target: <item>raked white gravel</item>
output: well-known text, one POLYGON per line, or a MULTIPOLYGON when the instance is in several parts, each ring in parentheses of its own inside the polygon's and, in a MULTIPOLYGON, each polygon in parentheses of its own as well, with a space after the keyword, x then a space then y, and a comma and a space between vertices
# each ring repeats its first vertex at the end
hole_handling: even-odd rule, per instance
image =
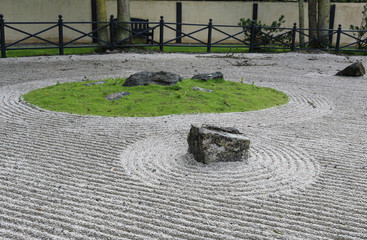
POLYGON ((358 59, 367 65, 367 57, 351 57, 322 54, 287 53, 283 54, 145 54, 124 53, 102 55, 37 57, 0 59, 0 239, 367 239, 367 81, 366 77, 352 78, 333 76, 337 72, 358 59), (22 94, 34 89, 62 82, 80 81, 86 78, 96 80, 112 77, 125 77, 142 70, 175 72, 187 78, 195 74, 222 71, 227 80, 237 81, 274 88, 285 92, 290 98, 289 103, 280 107, 251 112, 218 114, 174 115, 151 118, 114 118, 94 116, 85 116, 47 111, 30 106, 21 99, 22 94), (187 153, 186 137, 191 124, 215 124, 237 128, 251 139, 250 160, 248 165, 240 163, 222 163, 205 165, 195 162, 187 153))

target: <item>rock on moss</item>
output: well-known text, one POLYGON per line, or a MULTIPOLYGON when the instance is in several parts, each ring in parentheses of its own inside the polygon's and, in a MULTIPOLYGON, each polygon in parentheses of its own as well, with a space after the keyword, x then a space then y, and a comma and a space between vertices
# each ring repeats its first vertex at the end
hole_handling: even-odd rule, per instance
POLYGON ((213 73, 204 73, 195 75, 190 79, 196 79, 204 81, 208 81, 210 79, 224 79, 224 77, 222 73, 220 72, 217 72, 213 73))
POLYGON ((177 82, 182 81, 182 77, 177 74, 169 72, 159 71, 161 72, 155 72, 143 71, 134 74, 127 78, 123 86, 131 87, 134 86, 142 86, 150 84, 154 84, 168 86, 177 84, 177 82))
POLYGON ((109 100, 111 101, 120 99, 120 98, 125 96, 130 95, 130 92, 116 92, 118 93, 113 93, 106 96, 105 95, 105 99, 109 100))

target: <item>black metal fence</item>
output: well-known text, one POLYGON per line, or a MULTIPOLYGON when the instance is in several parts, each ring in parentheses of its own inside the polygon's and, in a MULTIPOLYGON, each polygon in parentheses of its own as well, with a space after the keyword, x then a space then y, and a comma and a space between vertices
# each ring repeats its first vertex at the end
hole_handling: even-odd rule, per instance
POLYGON ((214 48, 229 47, 233 49, 238 48, 247 48, 249 53, 269 49, 277 49, 287 51, 295 51, 299 50, 310 49, 311 43, 318 45, 318 49, 337 53, 341 51, 367 51, 367 38, 363 37, 366 31, 346 30, 339 25, 337 29, 299 29, 295 23, 292 28, 282 28, 262 27, 256 26, 254 21, 250 26, 228 25, 215 25, 210 18, 209 24, 197 24, 166 22, 162 16, 159 22, 149 22, 149 27, 139 32, 133 32, 130 28, 126 27, 133 22, 117 22, 112 15, 109 22, 64 22, 61 14, 56 22, 6 22, 3 15, 0 14, 0 44, 2 58, 6 58, 6 52, 13 50, 38 49, 58 49, 59 54, 63 56, 65 48, 95 47, 113 50, 122 47, 135 47, 154 46, 158 47, 160 51, 164 51, 164 47, 168 46, 193 47, 205 47, 208 53, 214 48), (47 26, 34 33, 30 33, 18 27, 20 25, 24 26, 31 25, 45 25, 47 26), (26 35, 22 38, 14 41, 7 40, 7 31, 14 31, 26 35), (130 32, 130 36, 121 40, 115 40, 115 34, 117 29, 122 29, 130 32), (34 46, 25 45, 26 41, 32 38, 37 39, 45 45, 38 46, 34 46), (54 41, 40 35, 53 30, 57 36, 54 41), (79 36, 65 41, 64 31, 77 33, 79 36), (109 32, 109 40, 102 39, 98 36, 104 28, 109 32), (312 31, 320 31, 323 33, 321 38, 312 38, 309 33, 312 31), (147 33, 155 30, 159 32, 157 39, 150 39, 147 33), (78 29, 78 25, 83 24, 94 30, 85 32, 78 29), (86 38, 90 40, 90 44, 79 45, 75 43, 86 38), (139 44, 131 42, 138 37, 149 41, 139 44), (302 35, 309 40, 300 44, 299 40, 302 35), (186 40, 190 40, 190 44, 185 44, 186 40), (191 29, 188 33, 183 29, 191 29), (99 26, 93 29, 92 26, 99 26), (216 34, 215 38, 212 37, 216 34))

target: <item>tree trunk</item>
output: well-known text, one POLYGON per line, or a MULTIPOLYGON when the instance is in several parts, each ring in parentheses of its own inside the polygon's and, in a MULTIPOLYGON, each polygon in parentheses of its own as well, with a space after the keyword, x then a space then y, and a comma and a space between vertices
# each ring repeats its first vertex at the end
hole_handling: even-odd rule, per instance
MULTIPOLYGON (((308 3, 308 11, 309 25, 309 29, 317 29, 317 0, 309 0, 308 3)), ((309 30, 309 47, 312 48, 317 48, 319 47, 319 43, 313 39, 317 39, 317 30, 309 30)))
POLYGON ((330 0, 319 0, 318 7, 318 38, 320 39, 321 43, 326 44, 328 43, 328 37, 325 37, 328 35, 328 31, 322 30, 323 29, 327 29, 329 28, 330 10, 330 0))
MULTIPOLYGON (((130 0, 118 0, 117 2, 117 6, 118 22, 130 22, 130 0)), ((127 23, 123 23, 125 24, 118 24, 119 28, 118 26, 115 37, 116 42, 122 41, 123 40, 127 38, 131 35, 131 32, 129 32, 131 29, 131 24, 127 23)), ((122 43, 127 43, 131 41, 125 41, 122 43)))
MULTIPOLYGON (((304 0, 299 0, 299 28, 304 29, 304 0)), ((303 36, 304 32, 303 30, 300 30, 300 44, 304 44, 305 40, 304 35, 303 36)))
MULTIPOLYGON (((97 21, 100 22, 107 22, 106 13, 106 4, 105 0, 98 0, 96 1, 97 15, 97 21)), ((108 42, 108 29, 106 28, 103 29, 98 31, 98 36, 99 40, 103 40, 102 41, 98 41, 99 45, 106 45, 106 43, 105 42, 108 42)), ((96 26, 99 28, 100 28, 106 25, 106 23, 101 23, 96 26)))

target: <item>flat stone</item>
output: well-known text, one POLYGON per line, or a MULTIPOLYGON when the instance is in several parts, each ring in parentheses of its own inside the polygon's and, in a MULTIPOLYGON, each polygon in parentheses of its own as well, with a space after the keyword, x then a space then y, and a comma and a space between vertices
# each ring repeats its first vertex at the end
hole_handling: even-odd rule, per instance
POLYGON ((133 86, 142 86, 150 84, 155 84, 159 85, 168 86, 177 84, 177 82, 182 81, 182 77, 177 74, 169 72, 159 71, 161 72, 156 72, 142 71, 144 72, 139 72, 134 74, 127 78, 125 82, 122 86, 132 87, 133 86))
POLYGON ((205 163, 226 162, 241 161, 246 162, 248 161, 248 151, 250 144, 250 140, 238 131, 237 129, 228 127, 221 127, 209 125, 203 125, 200 127, 192 125, 190 131, 188 135, 187 141, 189 146, 189 153, 193 154, 195 160, 199 162, 205 163))
POLYGON ((357 62, 354 63, 348 66, 344 69, 336 74, 336 76, 346 76, 357 77, 362 76, 366 73, 365 70, 365 69, 362 63, 357 61, 357 62))
POLYGON ((224 79, 224 77, 222 73, 220 72, 217 72, 213 73, 204 73, 195 75, 190 79, 196 79, 204 81, 208 81, 210 79, 224 79))
POLYGON ((100 81, 91 83, 86 84, 82 84, 85 86, 98 85, 106 83, 106 81, 100 81))
POLYGON ((118 93, 113 93, 106 96, 105 95, 105 99, 110 100, 110 101, 117 100, 125 96, 130 95, 130 92, 116 92, 118 93))
POLYGON ((194 86, 193 85, 192 89, 198 91, 207 92, 212 93, 213 91, 209 89, 202 88, 194 86))

